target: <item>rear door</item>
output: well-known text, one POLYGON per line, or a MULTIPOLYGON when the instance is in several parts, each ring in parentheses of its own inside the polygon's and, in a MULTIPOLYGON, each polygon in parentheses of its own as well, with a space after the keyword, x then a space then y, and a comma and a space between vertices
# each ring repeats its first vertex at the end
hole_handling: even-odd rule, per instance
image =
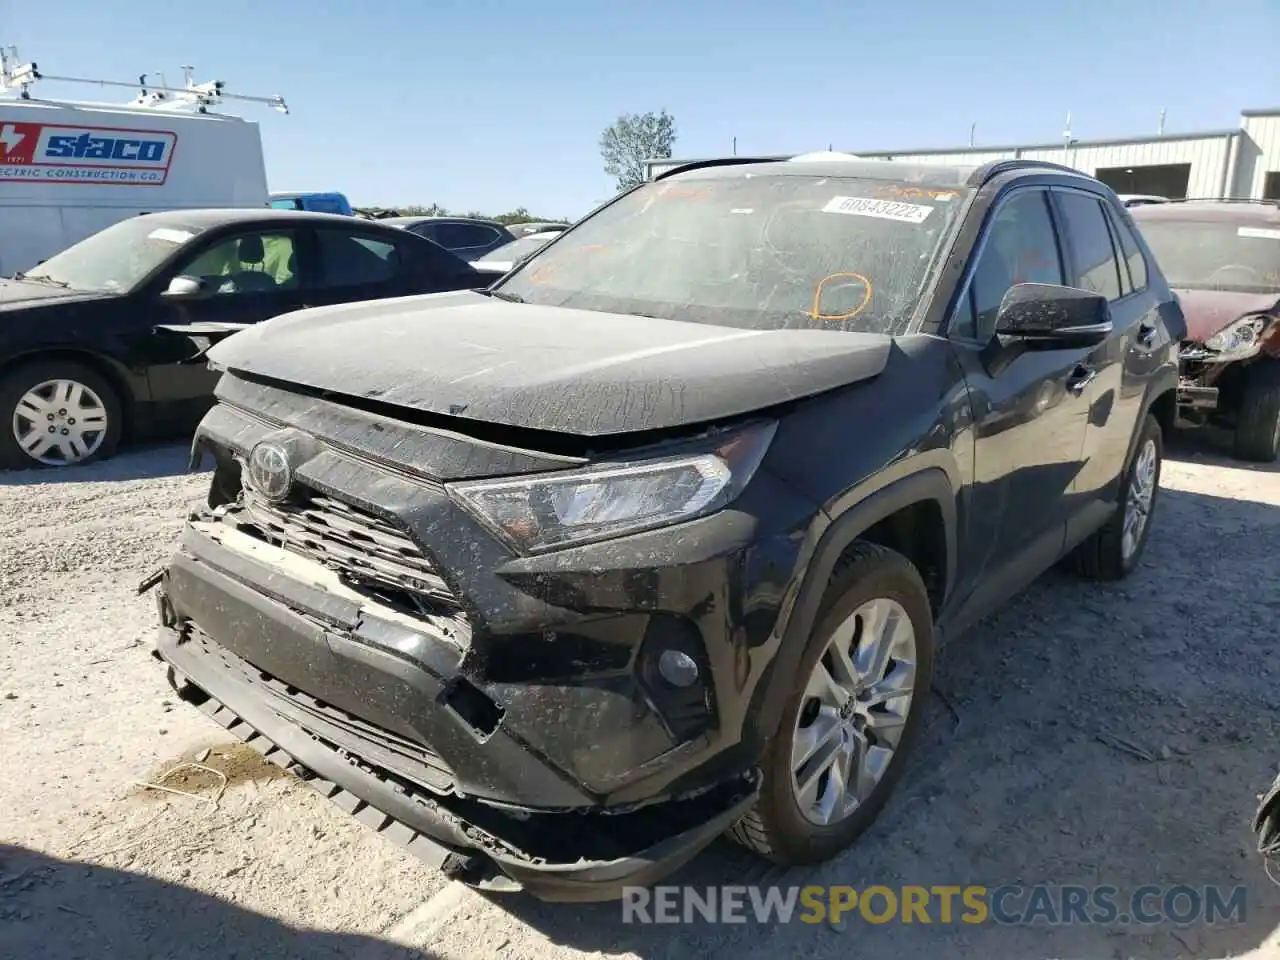
POLYGON ((1084 349, 1027 349, 1017 344, 1002 344, 995 335, 996 316, 1003 296, 1012 285, 1023 282, 1063 284, 1067 272, 1048 193, 1042 186, 1016 187, 995 202, 974 252, 968 277, 947 329, 970 394, 974 424, 974 482, 965 495, 966 539, 977 546, 973 559, 958 575, 956 596, 970 595, 961 619, 978 616, 1038 576, 1061 556, 1067 525, 1077 505, 1069 496, 1078 473, 1085 438, 1088 403, 1080 391, 1081 371, 1089 353, 1084 349))
POLYGON ((215 324, 252 324, 310 305, 314 274, 307 230, 269 228, 238 231, 221 235, 202 244, 160 276, 147 297, 150 321, 146 349, 149 381, 153 399, 160 401, 179 401, 209 396, 218 377, 198 356, 208 344, 206 336, 183 334, 181 327, 215 324), (176 276, 191 276, 206 284, 206 293, 200 297, 173 299, 162 295, 176 276))
POLYGON ((1079 541, 1104 521, 1113 506, 1149 381, 1158 367, 1158 299, 1148 285, 1144 260, 1125 223, 1101 195, 1066 187, 1053 189, 1053 200, 1063 228, 1069 285, 1101 294, 1108 299, 1114 331, 1109 339, 1092 350, 1084 361, 1088 379, 1082 394, 1089 407, 1081 468, 1071 493, 1082 502, 1067 533, 1069 545, 1079 541))

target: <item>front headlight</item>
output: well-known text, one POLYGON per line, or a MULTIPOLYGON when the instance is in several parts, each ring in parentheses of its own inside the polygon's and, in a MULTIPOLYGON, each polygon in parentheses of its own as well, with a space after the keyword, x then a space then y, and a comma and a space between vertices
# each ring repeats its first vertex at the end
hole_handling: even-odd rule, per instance
POLYGON ((771 421, 724 434, 701 451, 637 461, 606 463, 583 469, 505 479, 451 483, 447 488, 458 501, 521 553, 532 553, 625 535, 695 519, 721 509, 737 497, 755 473, 777 428, 771 421))
POLYGON ((1205 341, 1205 347, 1217 355, 1211 358, 1214 362, 1226 362, 1247 359, 1258 352, 1263 334, 1272 321, 1270 315, 1247 315, 1234 322, 1205 341))

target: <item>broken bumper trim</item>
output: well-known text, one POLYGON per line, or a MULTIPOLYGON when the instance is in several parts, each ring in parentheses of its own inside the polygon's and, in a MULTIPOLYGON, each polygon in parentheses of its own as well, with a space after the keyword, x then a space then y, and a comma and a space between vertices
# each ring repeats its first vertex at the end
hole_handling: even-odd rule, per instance
POLYGON ((1191 409, 1212 411, 1218 408, 1219 389, 1215 387, 1203 387, 1185 384, 1180 384, 1177 390, 1177 402, 1179 407, 1191 409))
MULTIPOLYGON (((267 703, 255 697, 244 681, 210 666, 206 659, 188 648, 177 631, 161 627, 156 652, 176 672, 173 681, 182 690, 184 680, 206 695, 199 709, 275 764, 295 771, 308 784, 347 813, 448 876, 482 889, 512 891, 521 889, 543 900, 555 902, 599 902, 619 899, 627 886, 649 886, 683 865, 733 825, 749 808, 758 794, 758 777, 754 778, 734 803, 699 825, 627 857, 609 861, 561 863, 534 862, 478 846, 471 826, 453 815, 425 805, 395 783, 360 765, 274 712, 267 703)), ((188 687, 183 697, 193 699, 188 687)))

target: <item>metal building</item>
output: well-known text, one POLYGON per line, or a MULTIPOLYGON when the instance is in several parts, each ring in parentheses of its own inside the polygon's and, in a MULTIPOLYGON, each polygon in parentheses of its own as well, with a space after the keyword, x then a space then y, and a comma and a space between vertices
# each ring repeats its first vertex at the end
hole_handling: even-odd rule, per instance
MULTIPOLYGON (((1057 143, 916 150, 850 150, 861 157, 935 163, 979 164, 997 159, 1020 158, 1046 160, 1068 165, 1099 178, 1121 194, 1154 194, 1171 198, 1199 197, 1280 198, 1280 108, 1242 111, 1239 128, 1212 131, 1089 141, 1066 139, 1057 143)), ((647 165, 649 178, 690 160, 651 160, 647 165)))

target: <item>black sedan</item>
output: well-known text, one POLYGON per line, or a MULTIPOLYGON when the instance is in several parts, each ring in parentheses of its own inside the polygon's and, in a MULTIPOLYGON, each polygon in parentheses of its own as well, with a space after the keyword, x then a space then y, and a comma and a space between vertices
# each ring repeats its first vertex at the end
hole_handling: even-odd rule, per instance
POLYGON ((482 287, 500 273, 486 274, 430 241, 404 230, 343 216, 254 209, 163 212, 135 217, 116 224, 63 251, 27 273, 0 281, 0 468, 60 466, 109 457, 125 436, 153 435, 191 426, 210 405, 216 376, 202 358, 209 346, 246 325, 306 307, 482 287))

